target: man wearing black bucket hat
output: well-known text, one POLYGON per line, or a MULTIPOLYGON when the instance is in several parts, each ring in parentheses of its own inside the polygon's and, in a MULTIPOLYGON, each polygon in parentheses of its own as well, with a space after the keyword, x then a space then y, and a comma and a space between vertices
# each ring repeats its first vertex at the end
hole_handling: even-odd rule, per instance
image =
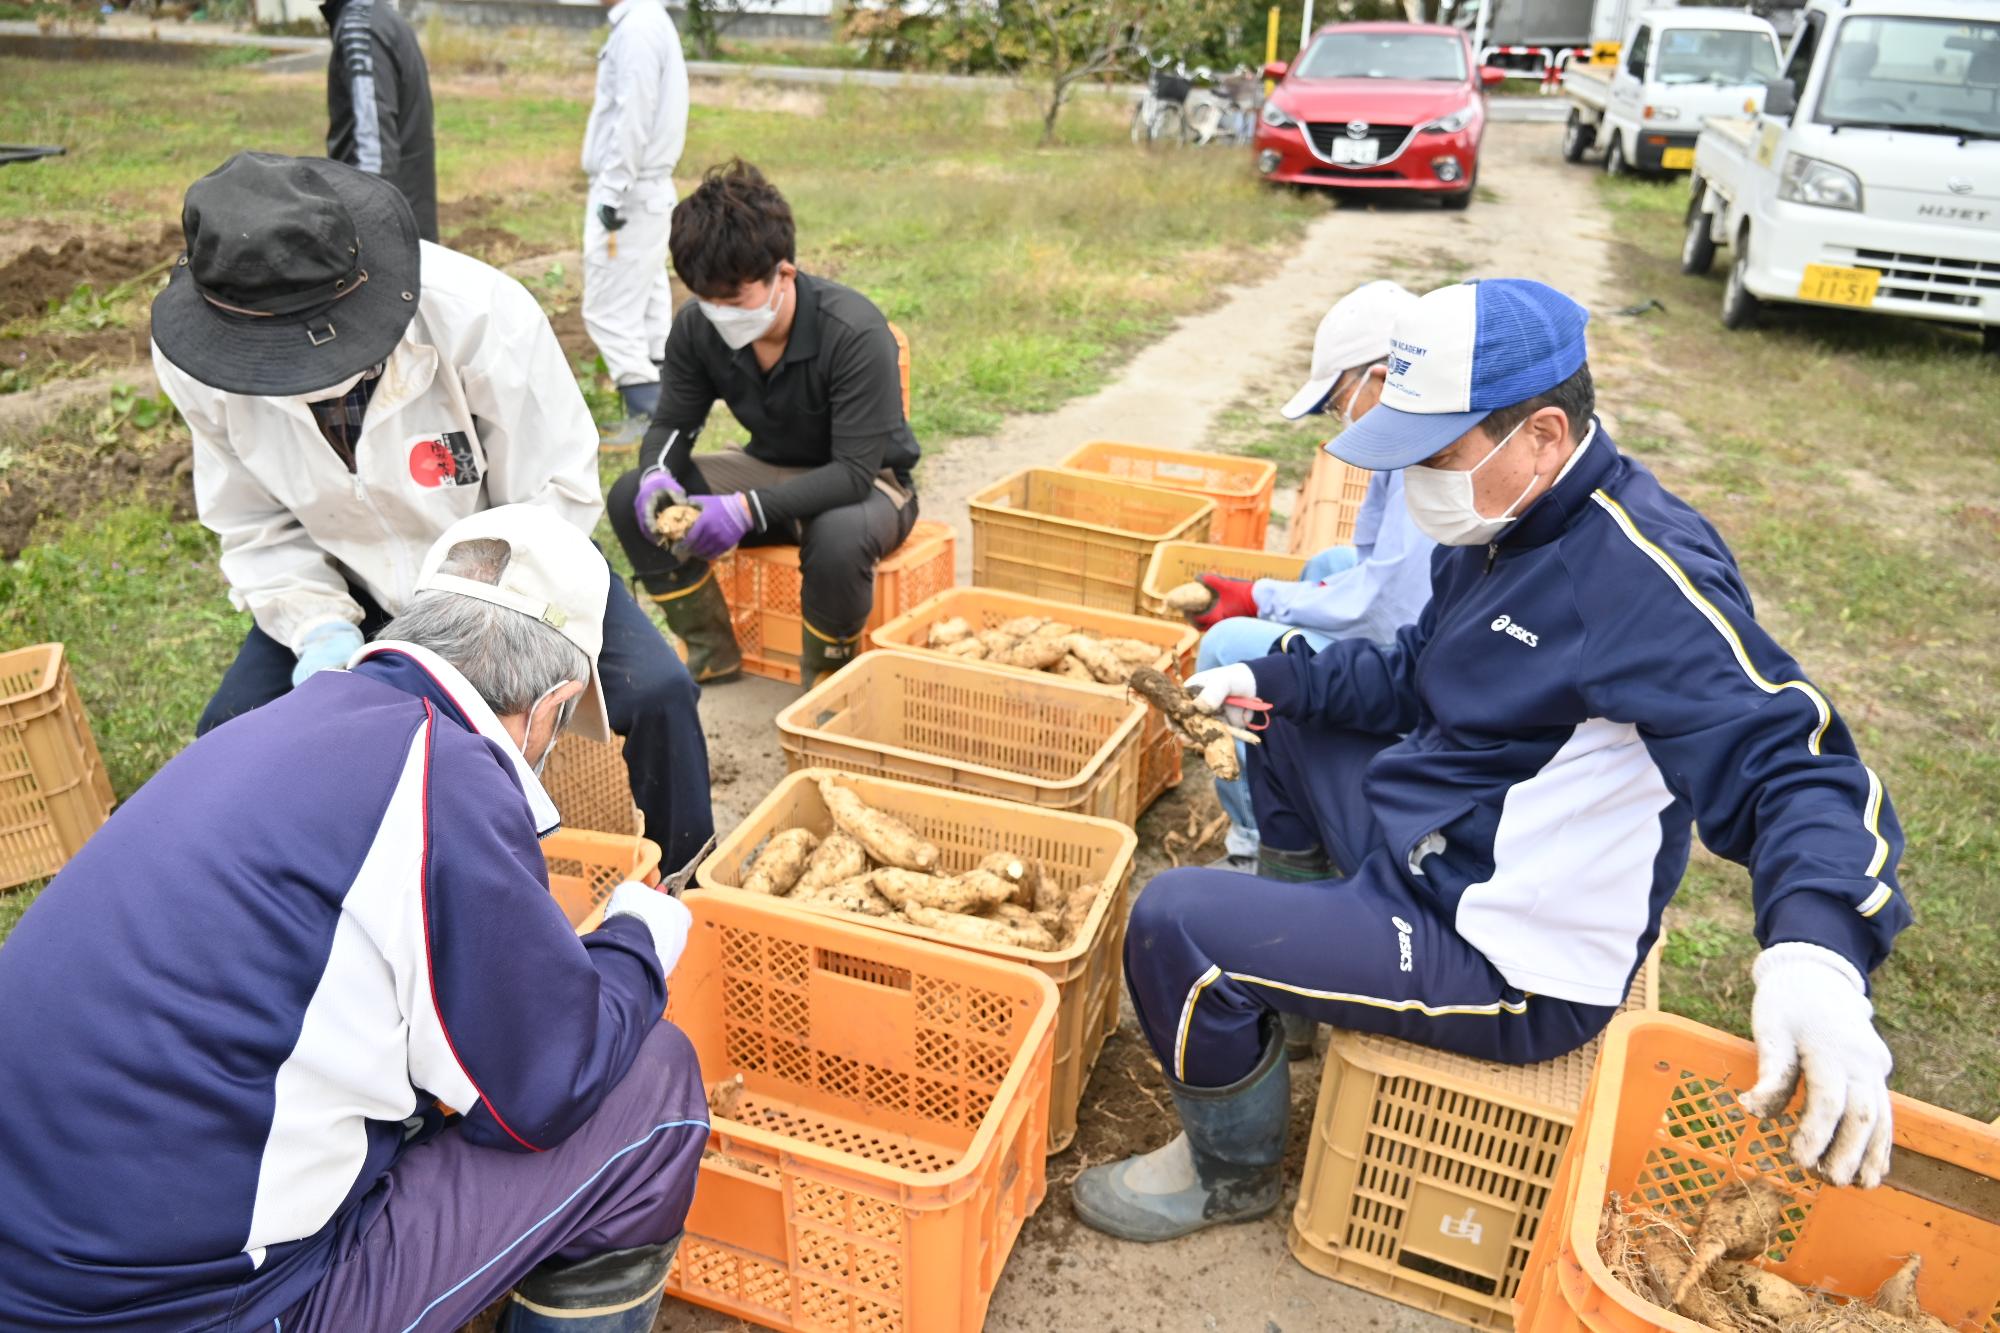
MULTIPOLYGON (((602 512, 596 469, 597 430, 546 317, 521 284, 479 261, 421 241, 409 203, 387 180, 325 160, 243 152, 189 188, 182 217, 187 249, 151 312, 155 370, 192 431, 197 512, 218 537, 232 601, 257 622, 198 724, 198 734, 277 697, 319 670, 340 668, 412 597, 424 553, 452 522, 500 504, 545 506, 588 534, 602 512)), ((691 677, 618 579, 605 615, 602 677, 610 730, 622 734, 635 800, 671 865, 686 862, 712 833, 706 756, 691 677)))

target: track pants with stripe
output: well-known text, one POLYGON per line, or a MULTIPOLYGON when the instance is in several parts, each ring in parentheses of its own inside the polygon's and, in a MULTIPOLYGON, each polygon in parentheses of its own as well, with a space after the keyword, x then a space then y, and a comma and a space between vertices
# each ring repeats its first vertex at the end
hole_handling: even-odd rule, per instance
POLYGON ((1191 1087, 1226 1087, 1251 1071, 1262 1049, 1264 1024, 1273 1011, 1299 1013, 1336 1027, 1390 1035, 1472 1056, 1514 1064, 1551 1059, 1583 1045, 1607 1024, 1615 1009, 1523 994, 1457 933, 1443 907, 1386 843, 1361 790, 1361 775, 1372 757, 1397 738, 1290 725, 1280 720, 1249 753, 1248 781, 1263 846, 1297 852, 1325 848, 1338 876, 1312 883, 1283 883, 1219 869, 1181 868, 1154 876, 1134 905, 1125 948, 1126 975, 1142 1028, 1167 1072, 1191 1087))

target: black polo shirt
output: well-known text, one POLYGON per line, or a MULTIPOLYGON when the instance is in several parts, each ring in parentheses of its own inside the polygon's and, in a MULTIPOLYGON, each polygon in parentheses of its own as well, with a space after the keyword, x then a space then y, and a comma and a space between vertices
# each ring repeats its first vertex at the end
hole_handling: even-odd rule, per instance
POLYGON ((678 311, 667 342, 658 406, 646 437, 644 456, 650 461, 673 430, 681 432, 665 462, 682 485, 693 484, 689 461, 695 438, 719 398, 750 433, 748 455, 777 466, 813 468, 812 472, 756 493, 766 523, 806 517, 863 500, 881 470, 889 469, 906 487, 921 452, 903 411, 897 348, 884 316, 867 298, 846 286, 800 272, 795 283, 797 311, 783 354, 767 375, 750 347, 730 349, 692 299, 678 311))

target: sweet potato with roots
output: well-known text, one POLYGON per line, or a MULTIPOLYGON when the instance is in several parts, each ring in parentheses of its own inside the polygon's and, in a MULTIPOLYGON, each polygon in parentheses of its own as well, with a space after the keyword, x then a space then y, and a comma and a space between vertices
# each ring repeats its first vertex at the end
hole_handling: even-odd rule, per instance
POLYGON ((871 868, 867 852, 855 838, 840 829, 827 835, 813 852, 797 882, 797 888, 816 888, 865 875, 871 868))
POLYGON ((751 863, 740 887, 746 891, 772 896, 783 896, 793 891, 809 864, 809 857, 814 853, 818 840, 811 830, 794 827, 772 835, 751 863))
POLYGON ((1230 727, 1218 717, 1204 712, 1182 686, 1154 668, 1141 666, 1133 669, 1128 682, 1131 689, 1151 706, 1165 715, 1170 727, 1186 746, 1200 751, 1213 776, 1226 781, 1236 779, 1241 774, 1235 747, 1235 742, 1262 743, 1253 733, 1230 727))
POLYGON ((839 828, 857 840, 873 860, 887 866, 908 870, 929 871, 939 863, 939 851, 935 845, 921 838, 899 819, 866 803, 856 794, 829 777, 818 780, 823 803, 839 828))

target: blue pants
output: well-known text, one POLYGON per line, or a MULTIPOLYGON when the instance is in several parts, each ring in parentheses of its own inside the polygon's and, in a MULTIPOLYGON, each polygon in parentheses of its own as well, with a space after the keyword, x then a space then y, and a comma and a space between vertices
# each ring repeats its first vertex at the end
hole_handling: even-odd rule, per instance
MULTIPOLYGON (((713 833, 708 762, 697 705, 700 689, 648 616, 637 605, 623 581, 614 575, 610 584, 599 669, 610 727, 625 738, 623 750, 636 804, 644 816, 646 835, 663 846, 663 870, 683 866, 713 833)), ((288 693, 296 658, 288 648, 253 627, 197 724, 197 735, 288 693)), ((349 591, 363 611, 362 633, 373 639, 390 618, 365 592, 350 585, 349 591)))
MULTIPOLYGON (((1278 638, 1295 627, 1277 622, 1250 618, 1234 618, 1221 621, 1203 635, 1197 654, 1197 670, 1246 661, 1267 655, 1278 638)), ((1231 780, 1214 780, 1219 803, 1231 821, 1224 848, 1232 856, 1255 857, 1259 832, 1252 809, 1247 778, 1231 780)), ((1337 546, 1321 552, 1307 562, 1298 581, 1317 583, 1358 564, 1358 553, 1353 546, 1337 546)), ((1309 630, 1300 630, 1307 642, 1317 650, 1332 641, 1330 636, 1309 630)), ((1239 764, 1247 747, 1239 743, 1239 764)))
POLYGON ((1217 869, 1186 868, 1162 872, 1147 885, 1133 908, 1125 949, 1126 976, 1143 1030, 1167 1072, 1185 1085, 1211 1088, 1229 1085, 1249 1073, 1262 1051, 1264 1023, 1273 1012, 1296 1012, 1336 1027, 1385 1034, 1485 1059, 1530 1064, 1579 1048, 1607 1024, 1615 1009, 1527 995, 1510 985, 1454 928, 1444 908, 1388 845, 1361 791, 1361 775, 1369 760, 1396 738, 1278 723, 1250 751, 1248 781, 1265 844, 1295 853, 1324 848, 1336 866, 1336 877, 1311 883, 1284 883, 1217 869))

